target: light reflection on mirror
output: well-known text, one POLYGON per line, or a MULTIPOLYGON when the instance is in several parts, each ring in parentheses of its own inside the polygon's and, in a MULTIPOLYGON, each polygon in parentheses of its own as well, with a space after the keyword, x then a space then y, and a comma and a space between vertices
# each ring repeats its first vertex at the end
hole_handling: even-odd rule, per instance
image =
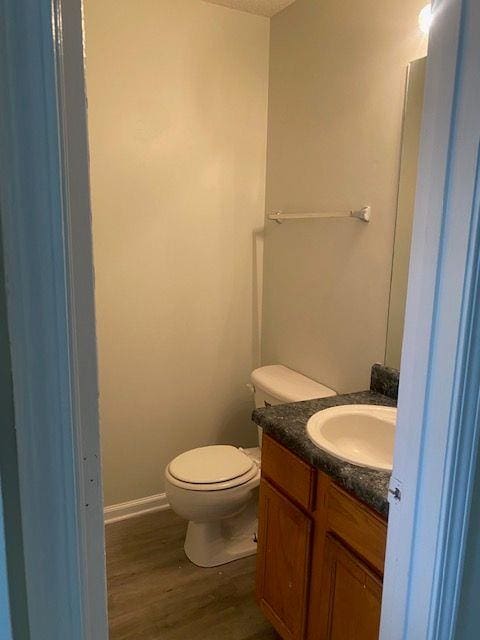
POLYGON ((399 369, 400 364, 403 335, 412 228, 417 178, 418 160, 426 64, 426 58, 421 58, 410 63, 408 67, 402 138, 396 224, 393 257, 385 361, 385 365, 399 369))

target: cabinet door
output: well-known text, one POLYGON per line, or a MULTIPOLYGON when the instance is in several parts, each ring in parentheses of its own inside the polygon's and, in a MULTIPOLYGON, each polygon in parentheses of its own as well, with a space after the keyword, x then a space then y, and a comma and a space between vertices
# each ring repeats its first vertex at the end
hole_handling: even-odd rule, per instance
POLYGON ((329 534, 326 540, 322 579, 321 629, 320 640, 378 640, 381 608, 382 581, 356 556, 351 553, 329 534))
POLYGON ((284 640, 302 640, 305 636, 308 590, 308 574, 310 562, 311 531, 312 527, 311 520, 297 507, 269 484, 266 480, 262 479, 260 489, 259 512, 259 524, 256 591, 260 607, 284 640))

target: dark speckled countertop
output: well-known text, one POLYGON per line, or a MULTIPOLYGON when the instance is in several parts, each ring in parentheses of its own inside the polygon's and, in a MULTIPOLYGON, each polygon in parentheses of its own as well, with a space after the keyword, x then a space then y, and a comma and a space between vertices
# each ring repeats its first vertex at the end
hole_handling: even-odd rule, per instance
POLYGON ((338 484, 370 506, 384 517, 388 517, 388 488, 390 473, 366 469, 345 462, 315 446, 307 436, 306 425, 309 418, 318 411, 334 406, 353 404, 364 404, 396 406, 396 399, 372 390, 318 399, 273 406, 254 410, 252 419, 267 434, 308 463, 330 475, 338 484))

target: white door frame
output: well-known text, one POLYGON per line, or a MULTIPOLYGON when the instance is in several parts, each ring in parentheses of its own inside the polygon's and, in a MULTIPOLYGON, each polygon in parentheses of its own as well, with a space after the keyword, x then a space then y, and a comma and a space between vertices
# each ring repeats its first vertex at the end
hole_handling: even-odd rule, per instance
POLYGON ((0 150, 1 202, 9 327, 11 348, 28 613, 31 640, 107 640, 103 518, 98 420, 98 401, 85 91, 84 87, 82 9, 80 0, 0 0, 1 49, 0 62, 0 150))
MULTIPOLYGON (((0 0, 0 21, 2 25, 0 153, 2 213, 6 265, 29 616, 32 640, 107 640, 102 503, 100 477, 96 361, 87 142, 80 0, 0 0)), ((477 406, 480 377, 476 318, 474 305, 478 292, 478 203, 472 206, 477 177, 478 118, 479 4, 476 0, 437 0, 429 56, 423 133, 399 405, 399 420, 393 486, 401 490, 401 502, 392 501, 388 541, 382 628, 383 640, 450 638, 455 621, 478 438, 477 406), (469 376, 464 375, 469 363, 473 364, 469 376)))
POLYGON ((455 634, 476 468, 479 433, 480 350, 478 306, 480 302, 480 202, 479 198, 480 88, 480 3, 476 0, 437 0, 434 7, 435 17, 430 36, 424 111, 401 374, 396 444, 391 489, 401 491, 401 500, 396 500, 391 493, 381 636, 383 640, 451 639, 455 634))
POLYGON ((6 546, 4 527, 3 502, 3 498, 1 490, 1 481, 0 484, 0 637, 3 640, 13 640, 10 615, 10 606, 9 587, 7 577, 7 569, 6 546))

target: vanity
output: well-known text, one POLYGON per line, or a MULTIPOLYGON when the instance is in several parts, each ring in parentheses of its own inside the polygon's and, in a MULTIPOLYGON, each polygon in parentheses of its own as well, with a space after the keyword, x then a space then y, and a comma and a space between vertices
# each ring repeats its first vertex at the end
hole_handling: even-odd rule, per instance
POLYGON ((373 365, 371 390, 352 394, 258 409, 253 414, 254 422, 263 428, 262 475, 260 488, 256 591, 256 597, 261 610, 284 640, 377 640, 379 631, 388 510, 388 486, 390 473, 368 469, 350 464, 317 447, 307 436, 306 425, 311 416, 326 409, 343 405, 372 405, 395 406, 397 375, 384 367, 373 365))

